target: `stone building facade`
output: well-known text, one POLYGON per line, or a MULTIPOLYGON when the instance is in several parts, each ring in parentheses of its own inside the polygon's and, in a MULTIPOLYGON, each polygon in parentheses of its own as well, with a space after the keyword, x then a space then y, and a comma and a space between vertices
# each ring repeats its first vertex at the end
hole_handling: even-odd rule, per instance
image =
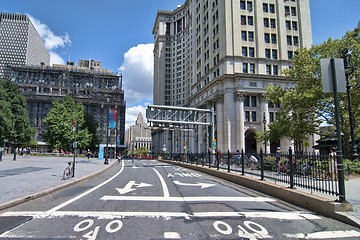
POLYGON ((122 88, 122 75, 117 75, 106 69, 97 68, 81 67, 69 65, 55 65, 52 67, 43 65, 41 66, 12 66, 9 77, 12 81, 17 83, 21 92, 27 101, 27 109, 29 116, 31 127, 36 128, 35 140, 41 145, 45 144, 41 136, 45 133, 45 127, 43 120, 47 115, 51 108, 53 102, 62 100, 66 94, 71 94, 75 101, 83 104, 86 112, 93 115, 98 124, 97 133, 102 144, 106 146, 106 136, 108 112, 108 108, 113 109, 117 109, 117 125, 115 129, 110 129, 109 141, 111 149, 116 146, 118 136, 120 140, 120 145, 124 145, 125 125, 125 111, 126 103, 124 99, 124 91, 122 88))
MULTIPOLYGON (((172 11, 158 11, 153 29, 154 41, 154 91, 153 104, 158 105, 169 105, 213 109, 215 114, 214 124, 215 128, 215 136, 218 150, 234 152, 240 148, 247 152, 258 152, 261 148, 274 153, 276 147, 281 146, 284 150, 294 144, 283 138, 280 142, 262 143, 255 141, 255 133, 267 129, 270 122, 274 121, 278 107, 266 101, 265 95, 267 85, 280 85, 284 88, 291 88, 295 86, 292 80, 284 77, 283 70, 292 66, 290 60, 297 49, 312 46, 312 39, 309 0, 241 0, 237 1, 225 0, 186 0, 183 5, 172 11)), ((154 152, 160 152, 164 142, 168 144, 179 139, 187 138, 188 148, 178 147, 176 152, 205 152, 210 145, 211 135, 208 129, 203 127, 196 127, 193 131, 186 133, 172 133, 157 130, 152 132, 153 140, 154 152)), ((309 139, 310 147, 316 142, 311 135, 309 139)))
POLYGON ((147 129, 147 124, 141 112, 140 112, 135 123, 136 124, 131 126, 126 130, 125 135, 125 142, 128 150, 131 152, 141 147, 147 148, 150 152, 152 149, 151 145, 152 141, 151 134, 151 130, 147 129))

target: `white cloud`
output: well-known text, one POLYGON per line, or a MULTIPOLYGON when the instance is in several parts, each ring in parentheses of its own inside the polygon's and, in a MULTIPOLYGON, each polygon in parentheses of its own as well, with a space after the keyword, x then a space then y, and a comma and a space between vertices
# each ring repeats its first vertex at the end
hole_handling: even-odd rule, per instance
POLYGON ((126 115, 125 119, 126 119, 125 125, 125 129, 128 129, 130 126, 135 125, 135 122, 139 113, 142 112, 144 119, 146 119, 146 112, 147 104, 144 106, 140 105, 127 108, 126 111, 126 115))
POLYGON ((57 35, 45 24, 41 23, 40 20, 36 19, 33 17, 29 15, 29 17, 34 26, 43 40, 46 48, 49 51, 50 55, 50 64, 63 64, 66 62, 60 57, 61 56, 54 51, 58 49, 59 48, 65 48, 67 45, 71 45, 71 41, 69 36, 66 32, 64 36, 57 35))
POLYGON ((122 65, 119 69, 123 75, 123 85, 125 93, 125 98, 128 104, 131 106, 143 100, 152 101, 153 89, 153 49, 154 45, 152 44, 140 44, 136 46, 129 49, 124 55, 124 61, 122 65))

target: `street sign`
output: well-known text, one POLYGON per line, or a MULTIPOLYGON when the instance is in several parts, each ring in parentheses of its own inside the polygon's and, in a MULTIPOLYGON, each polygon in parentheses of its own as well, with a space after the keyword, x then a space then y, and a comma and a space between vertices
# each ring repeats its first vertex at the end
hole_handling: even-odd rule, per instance
POLYGON ((304 147, 309 147, 309 143, 308 142, 304 142, 304 147))
MULTIPOLYGON (((331 68, 330 59, 320 59, 321 67, 322 78, 323 92, 333 92, 333 84, 331 68)), ((337 92, 346 92, 346 86, 345 75, 343 59, 339 58, 335 58, 335 66, 336 76, 337 88, 337 92)))

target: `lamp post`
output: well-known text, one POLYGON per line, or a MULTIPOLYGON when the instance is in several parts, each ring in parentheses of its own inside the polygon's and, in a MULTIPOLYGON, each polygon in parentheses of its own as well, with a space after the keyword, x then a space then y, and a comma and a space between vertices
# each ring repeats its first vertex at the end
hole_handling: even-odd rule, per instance
POLYGON ((107 115, 107 119, 106 136, 106 146, 105 157, 104 164, 108 164, 108 157, 109 151, 108 151, 109 135, 109 126, 110 110, 110 96, 108 96, 106 100, 108 104, 107 115))
POLYGON ((265 150, 267 149, 266 144, 266 138, 265 134, 266 130, 266 120, 265 111, 263 114, 263 118, 264 132, 264 153, 265 155, 267 151, 265 150))
POLYGON ((348 101, 349 121, 350 128, 351 142, 351 157, 353 160, 358 158, 359 157, 357 152, 356 145, 355 135, 354 126, 353 113, 352 109, 351 96, 350 91, 351 87, 348 80, 349 75, 353 73, 354 69, 352 65, 351 67, 350 60, 350 54, 348 54, 348 49, 344 49, 342 53, 342 56, 344 60, 344 66, 345 74, 346 86, 348 101))

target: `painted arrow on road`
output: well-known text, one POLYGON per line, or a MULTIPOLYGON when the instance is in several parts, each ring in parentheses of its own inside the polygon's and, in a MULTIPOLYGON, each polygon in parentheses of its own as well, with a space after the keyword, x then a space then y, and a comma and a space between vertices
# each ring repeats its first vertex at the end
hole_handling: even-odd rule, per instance
POLYGON ((129 183, 123 188, 116 188, 117 191, 121 194, 123 194, 136 190, 137 187, 138 188, 142 187, 146 187, 153 186, 153 185, 146 183, 140 182, 139 184, 134 181, 129 181, 129 183), (136 188, 133 188, 132 188, 133 186, 136 187, 136 188))
POLYGON ((214 184, 202 183, 196 182, 198 183, 184 183, 177 181, 173 181, 176 185, 185 186, 191 186, 205 188, 211 187, 216 185, 214 184))

